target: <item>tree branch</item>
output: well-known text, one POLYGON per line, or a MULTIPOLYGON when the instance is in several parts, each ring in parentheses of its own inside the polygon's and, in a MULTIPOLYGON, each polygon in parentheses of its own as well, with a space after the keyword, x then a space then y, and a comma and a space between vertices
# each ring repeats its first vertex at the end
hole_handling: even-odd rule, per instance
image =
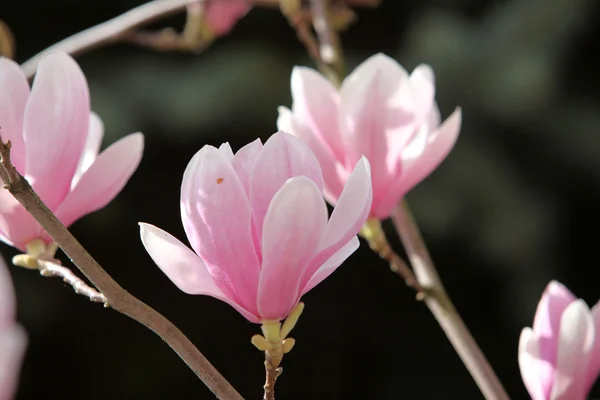
MULTIPOLYGON (((25 62, 21 66, 29 80, 34 76, 38 65, 45 55, 53 51, 62 51, 72 55, 77 55, 101 46, 117 42, 128 37, 136 28, 182 11, 190 4, 207 0, 153 0, 123 14, 66 38, 42 51, 25 62)), ((255 6, 274 8, 278 6, 279 0, 248 0, 253 2, 255 6)))
POLYGON ((159 19, 172 15, 185 9, 187 5, 196 2, 200 2, 205 0, 153 0, 112 19, 75 34, 49 47, 31 58, 21 65, 21 66, 28 78, 32 78, 36 71, 39 63, 47 53, 54 51, 62 51, 70 54, 75 55, 94 49, 103 45, 113 43, 118 41, 124 36, 136 28, 150 23, 159 19))
POLYGON ((271 361, 269 356, 267 352, 265 352, 265 370, 266 374, 264 388, 264 393, 263 400, 275 400, 275 384, 277 379, 282 371, 282 367, 275 367, 271 361))
POLYGON ((84 281, 78 277, 69 269, 54 262, 34 257, 28 254, 21 254, 13 257, 12 261, 14 265, 30 269, 35 269, 39 271, 40 275, 47 277, 58 277, 62 278, 64 282, 70 285, 76 293, 85 296, 92 302, 103 303, 105 307, 109 307, 108 302, 104 295, 88 285, 84 281))
POLYGON ((445 290, 414 219, 405 200, 393 212, 392 219, 402 241, 419 282, 426 289, 428 294, 425 298, 426 304, 438 322, 487 400, 509 400, 509 397, 495 373, 458 313, 445 290))
POLYGON ((340 39, 331 22, 331 17, 330 13, 329 0, 310 0, 312 13, 313 25, 319 41, 319 48, 320 58, 327 67, 335 72, 330 78, 338 88, 341 84, 341 80, 345 75, 343 61, 343 56, 340 39))
POLYGON ((10 141, 5 143, 0 137, 0 177, 4 183, 4 187, 17 199, 45 230, 71 260, 86 277, 105 297, 111 307, 137 321, 150 329, 165 341, 206 385, 219 399, 241 400, 242 398, 226 379, 220 374, 180 330, 163 316, 118 285, 81 245, 41 200, 26 180, 16 169, 10 160, 10 141))

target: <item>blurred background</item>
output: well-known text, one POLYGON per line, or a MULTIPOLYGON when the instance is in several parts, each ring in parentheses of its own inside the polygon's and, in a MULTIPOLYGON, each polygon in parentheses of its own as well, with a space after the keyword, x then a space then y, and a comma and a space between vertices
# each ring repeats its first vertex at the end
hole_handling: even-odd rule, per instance
MULTIPOLYGON (((598 227, 600 222, 600 52, 600 3, 592 0, 385 0, 378 9, 356 8, 358 19, 342 36, 349 71, 375 52, 385 52, 411 70, 420 63, 432 64, 437 76, 437 98, 444 118, 459 104, 463 109, 463 127, 456 147, 439 169, 407 196, 451 297, 514 400, 528 398, 518 371, 517 348, 521 328, 531 325, 538 300, 550 279, 558 279, 591 305, 599 299, 598 227)), ((184 167, 200 146, 228 141, 235 150, 257 137, 265 139, 276 130, 277 105, 290 105, 289 78, 293 65, 313 65, 285 19, 276 10, 254 8, 233 30, 200 54, 160 53, 125 44, 102 48, 77 58, 89 80, 93 109, 103 118, 106 128, 104 146, 133 131, 143 131, 147 144, 140 168, 114 203, 72 225, 72 232, 122 286, 175 322, 247 400, 261 398, 264 379, 263 356, 249 341, 260 330, 227 305, 211 298, 184 295, 154 265, 139 241, 138 220, 157 225, 185 241, 179 213, 179 190, 184 167)), ((284 372, 277 384, 278 399, 481 399, 480 392, 425 306, 413 300, 414 294, 364 244, 334 275, 303 298, 307 307, 293 334, 297 347, 283 360, 284 372)), ((29 332, 30 341, 17 399, 146 399, 213 398, 210 392, 160 339, 136 322, 79 296, 59 280, 40 277, 36 272, 10 267, 18 295, 19 319, 29 332)), ((20 63, 60 39, 125 12, 143 1, 1 0, 0 15, 13 30, 17 43, 17 59, 20 63)), ((183 26, 183 14, 160 22, 156 27, 183 26)), ((17 252, 3 244, 0 251, 7 260, 17 252)))

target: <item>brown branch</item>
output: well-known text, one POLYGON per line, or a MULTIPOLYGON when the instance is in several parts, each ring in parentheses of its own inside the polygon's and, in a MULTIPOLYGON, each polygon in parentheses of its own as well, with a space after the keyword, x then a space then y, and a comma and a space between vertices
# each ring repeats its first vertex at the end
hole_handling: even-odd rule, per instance
POLYGON ((90 301, 94 302, 103 303, 105 307, 109 307, 109 303, 104 295, 91 287, 73 273, 70 269, 45 260, 39 260, 40 267, 39 268, 40 275, 47 277, 58 277, 62 278, 64 282, 70 285, 74 289, 75 293, 88 297, 90 301))
POLYGON ((266 375, 264 389, 264 395, 263 400, 275 400, 275 384, 277 379, 282 372, 282 367, 275 367, 271 361, 268 352, 265 352, 265 369, 266 375))
POLYGON ((39 271, 40 275, 47 277, 58 277, 62 278, 64 282, 70 285, 74 289, 75 293, 82 295, 86 297, 93 302, 103 303, 105 307, 109 307, 108 302, 104 295, 88 285, 84 281, 78 277, 69 269, 58 264, 57 265, 58 260, 55 262, 45 260, 26 254, 21 254, 13 257, 12 261, 14 265, 30 269, 35 269, 39 271))
POLYGON ((280 10, 290 25, 296 32, 298 39, 305 47, 309 55, 317 65, 321 68, 326 66, 321 58, 318 42, 311 31, 310 26, 311 21, 304 12, 302 8, 301 1, 297 0, 280 0, 280 10))
POLYGON ((15 168, 10 159, 10 140, 5 144, 0 137, 0 177, 9 191, 26 209, 37 221, 85 276, 106 298, 112 308, 137 321, 153 331, 167 343, 219 399, 243 399, 237 392, 180 330, 163 316, 119 286, 79 243, 68 230, 46 206, 28 183, 15 168))
POLYGON ((474 339, 448 296, 429 254, 426 246, 406 201, 403 202, 396 208, 392 216, 393 222, 403 243, 420 284, 427 289, 428 294, 425 298, 426 304, 438 322, 485 397, 489 400, 508 400, 509 397, 488 361, 474 339))
MULTIPOLYGON (((183 11, 190 4, 207 0, 153 0, 123 14, 66 38, 42 51, 25 62, 21 66, 29 80, 34 76, 38 65, 45 55, 53 51, 61 51, 73 55, 77 55, 90 50, 128 38, 135 29, 160 19, 183 11)), ((280 0, 250 0, 257 6, 273 8, 278 6, 280 0)))
POLYGON ((71 36, 53 45, 34 56, 21 65, 21 66, 28 78, 32 78, 37 69, 39 63, 47 53, 54 51, 62 51, 70 54, 75 55, 94 49, 103 45, 113 43, 118 41, 124 36, 136 28, 184 10, 188 4, 203 0, 153 0, 129 11, 110 20, 87 29, 71 36))
POLYGON ((328 70, 322 72, 329 73, 329 77, 336 86, 340 86, 342 80, 345 75, 343 61, 343 56, 340 39, 331 22, 331 14, 329 6, 329 0, 310 0, 314 28, 319 40, 319 49, 320 57, 323 62, 335 74, 331 74, 328 70))
POLYGON ((417 300, 423 300, 426 294, 425 289, 420 285, 413 272, 410 268, 391 247, 382 228, 380 220, 369 220, 361 232, 361 234, 367 241, 370 247, 379 257, 388 262, 390 269, 398 275, 405 281, 406 285, 414 289, 417 293, 417 300))

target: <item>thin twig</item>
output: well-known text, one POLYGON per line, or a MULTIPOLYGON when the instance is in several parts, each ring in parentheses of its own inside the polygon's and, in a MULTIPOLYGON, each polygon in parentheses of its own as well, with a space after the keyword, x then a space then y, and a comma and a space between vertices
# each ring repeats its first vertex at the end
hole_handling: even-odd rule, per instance
POLYGON ((444 288, 414 219, 407 204, 404 200, 395 210, 392 216, 393 222, 403 243, 418 280, 423 287, 427 288, 431 295, 425 296, 425 302, 428 307, 442 328, 461 359, 471 374, 486 399, 491 400, 508 400, 509 397, 497 376, 453 305, 444 288))
POLYGON ((265 352, 265 369, 266 375, 264 389, 264 395, 263 400, 275 400, 275 384, 277 379, 282 372, 282 367, 274 367, 267 352, 265 352))
POLYGON ((4 143, 0 137, 0 177, 4 183, 4 187, 18 200, 45 230, 54 241, 86 277, 106 298, 112 308, 137 321, 152 330, 168 344, 219 399, 243 399, 237 392, 180 330, 163 316, 118 285, 81 245, 41 200, 27 181, 16 169, 10 160, 10 141, 4 143))
POLYGON ((295 30, 299 41, 304 45, 309 55, 320 68, 328 68, 321 58, 318 41, 317 40, 311 31, 310 26, 311 19, 307 17, 302 8, 301 1, 295 0, 279 0, 281 12, 286 18, 291 27, 295 30))
MULTIPOLYGON (((53 51, 61 51, 73 55, 77 55, 90 50, 125 39, 137 28, 155 21, 182 11, 190 4, 206 1, 207 0, 153 0, 116 17, 68 37, 42 51, 25 62, 21 66, 29 80, 34 76, 38 65, 45 55, 53 51)), ((274 8, 278 6, 279 0, 251 0, 255 6, 274 8)))
POLYGON ((419 283, 410 267, 404 261, 391 247, 379 220, 373 219, 369 219, 359 234, 368 242, 370 248, 389 264, 391 270, 397 274, 405 281, 406 285, 412 288, 416 291, 418 300, 423 300, 426 294, 425 290, 419 283))
POLYGON ((103 23, 97 25, 75 34, 49 47, 25 62, 21 66, 28 78, 32 78, 35 73, 38 65, 45 55, 53 51, 62 51, 74 55, 97 48, 103 45, 113 43, 118 41, 124 36, 136 28, 150 23, 159 19, 172 15, 185 9, 188 4, 205 0, 153 0, 103 23))
POLYGON ((88 297, 91 302, 103 303, 105 307, 109 307, 109 303, 104 295, 91 287, 73 273, 70 269, 45 260, 38 260, 39 268, 38 268, 40 275, 47 277, 58 277, 62 278, 64 282, 70 285, 74 290, 78 294, 88 297))
POLYGON ((320 58, 327 67, 335 72, 333 75, 326 70, 322 72, 328 73, 330 80, 332 80, 336 86, 340 86, 341 82, 341 78, 345 75, 343 61, 343 56, 340 39, 331 22, 330 17, 329 0, 310 0, 314 28, 319 40, 319 48, 320 58))

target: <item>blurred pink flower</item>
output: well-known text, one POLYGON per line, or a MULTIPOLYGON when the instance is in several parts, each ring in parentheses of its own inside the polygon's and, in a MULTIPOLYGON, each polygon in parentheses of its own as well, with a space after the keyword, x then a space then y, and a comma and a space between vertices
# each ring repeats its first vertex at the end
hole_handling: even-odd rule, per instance
POLYGON ((140 223, 142 242, 153 260, 180 289, 186 293, 208 295, 228 303, 250 321, 256 323, 266 320, 283 320, 298 303, 300 297, 329 276, 360 245, 356 235, 366 221, 372 200, 371 184, 368 160, 359 159, 329 220, 322 192, 323 180, 319 163, 308 147, 288 133, 277 132, 263 145, 259 139, 243 147, 234 155, 227 142, 219 148, 205 146, 192 158, 184 174, 181 192, 181 214, 185 231, 195 253, 171 235, 149 224, 140 223))
POLYGON ((538 306, 532 328, 524 328, 520 337, 518 358, 521 374, 526 387, 533 400, 585 400, 600 372, 600 337, 596 336, 600 333, 600 303, 596 304, 591 311, 584 301, 575 297, 566 287, 555 281, 551 281, 545 290, 538 306))
POLYGON ((20 368, 27 344, 27 337, 25 332, 21 326, 15 323, 15 315, 16 311, 15 296, 9 271, 3 259, 0 256, 0 400, 7 400, 13 398, 17 386, 20 368))
POLYGON ((203 2, 194 3, 188 6, 188 12, 202 14, 204 22, 215 36, 222 36, 230 32, 231 30, 240 19, 245 16, 252 7, 251 1, 247 0, 207 0, 203 2))
MULTIPOLYGON (((0 58, 0 133, 3 139, 12 141, 11 158, 17 170, 23 174, 41 198, 65 225, 69 225, 82 216, 105 206, 119 193, 139 164, 143 149, 143 134, 137 133, 126 136, 98 155, 104 131, 102 122, 98 116, 90 112, 90 101, 87 83, 82 71, 71 57, 63 53, 54 53, 45 57, 40 63, 31 92, 26 78, 17 63, 5 58, 0 58)), ((38 238, 48 242, 49 238, 38 224, 7 190, 0 190, 0 240, 21 250, 29 243, 38 238)))
POLYGON ((332 204, 336 203, 352 168, 362 155, 366 156, 371 164, 373 184, 373 201, 370 217, 381 219, 389 217, 394 207, 405 194, 426 177, 441 163, 451 150, 458 136, 461 123, 461 111, 457 108, 453 114, 440 125, 440 114, 434 98, 435 90, 433 69, 426 65, 420 65, 410 75, 396 61, 382 54, 377 54, 366 60, 347 77, 339 90, 317 71, 304 67, 295 67, 291 76, 292 108, 279 107, 278 128, 293 134, 308 144, 317 157, 323 170, 326 198, 332 204))

